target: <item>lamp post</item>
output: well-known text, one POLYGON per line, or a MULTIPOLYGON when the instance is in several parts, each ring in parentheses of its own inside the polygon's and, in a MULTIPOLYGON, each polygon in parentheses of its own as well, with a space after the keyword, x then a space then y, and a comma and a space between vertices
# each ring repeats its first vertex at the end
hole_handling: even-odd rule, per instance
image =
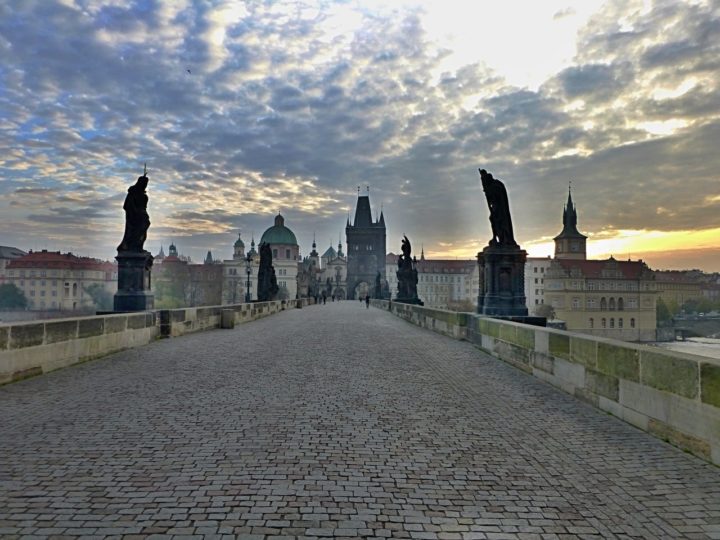
POLYGON ((250 288, 251 288, 250 279, 252 272, 252 266, 251 268, 252 261, 252 257, 249 252, 246 259, 247 285, 245 299, 246 303, 250 303, 252 296, 250 288))

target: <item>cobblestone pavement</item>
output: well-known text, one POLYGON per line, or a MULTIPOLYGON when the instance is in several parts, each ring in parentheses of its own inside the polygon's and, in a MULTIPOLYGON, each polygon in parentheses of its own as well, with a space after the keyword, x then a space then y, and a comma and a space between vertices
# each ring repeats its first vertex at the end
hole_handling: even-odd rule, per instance
POLYGON ((0 388, 0 537, 107 536, 178 538, 228 536, 248 539, 334 536, 460 539, 481 538, 720 538, 720 470, 649 436, 558 391, 466 344, 419 329, 382 311, 349 301, 289 311, 228 330, 217 330, 164 341, 0 388))

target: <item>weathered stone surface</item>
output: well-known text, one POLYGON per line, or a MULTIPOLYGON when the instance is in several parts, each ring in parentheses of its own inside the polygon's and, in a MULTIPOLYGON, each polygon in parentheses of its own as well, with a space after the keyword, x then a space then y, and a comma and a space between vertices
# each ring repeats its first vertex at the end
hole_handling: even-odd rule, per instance
POLYGON ((146 327, 146 317, 145 313, 137 313, 139 314, 127 315, 127 329, 138 329, 146 327))
POLYGON ((549 347, 550 353, 554 356, 565 359, 570 359, 570 340, 569 336, 555 333, 549 333, 549 347))
POLYGON ((39 323, 37 324, 23 324, 10 327, 10 349, 18 349, 42 344, 44 339, 44 323, 39 323))
POLYGON ((574 336, 570 338, 570 348, 571 360, 591 368, 595 368, 597 365, 597 341, 578 338, 574 336))
POLYGON ((618 378, 588 369, 585 370, 585 381, 586 387, 594 393, 615 401, 617 401, 619 397, 619 383, 618 378))
POLYGON ((174 310, 170 310, 170 313, 171 323, 177 323, 182 322, 186 320, 186 311, 183 309, 172 309, 174 310))
POLYGON ((513 362, 524 370, 530 371, 530 357, 531 351, 526 349, 501 340, 497 340, 494 345, 494 353, 501 357, 505 361, 513 362))
POLYGON ((641 355, 642 369, 642 378, 641 383, 658 389, 667 391, 691 398, 698 397, 699 367, 697 362, 650 351, 643 351, 641 355))
POLYGON ((710 460, 711 450, 710 446, 707 442, 682 432, 658 420, 650 419, 648 423, 648 431, 658 437, 694 454, 710 460))
POLYGON ((45 343, 49 344, 76 339, 78 334, 78 320, 69 320, 67 321, 49 322, 45 323, 46 329, 45 343))
POLYGON ((12 374, 11 381, 15 382, 36 376, 41 375, 43 372, 42 368, 39 366, 28 368, 28 369, 15 372, 12 374))
POLYGON ((105 318, 101 317, 94 317, 92 318, 80 319, 78 325, 78 338, 84 338, 101 335, 104 333, 104 324, 105 318))
POLYGON ((701 368, 701 398, 703 402, 712 405, 716 407, 720 407, 720 366, 708 363, 702 363, 701 368))
POLYGON ((532 350, 535 348, 535 330, 531 329, 517 327, 516 332, 516 339, 515 343, 520 346, 532 350))
POLYGON ((105 334, 108 334, 125 331, 127 327, 127 316, 125 315, 120 316, 114 315, 116 316, 110 316, 105 318, 105 334))
POLYGON ((7 327, 0 327, 0 350, 4 350, 8 347, 9 337, 9 328, 7 327))
POLYGON ((516 339, 516 328, 514 325, 506 324, 500 324, 499 333, 499 337, 500 339, 509 343, 515 343, 516 339))
POLYGON ((537 352, 532 355, 532 365, 538 369, 548 373, 553 374, 554 372, 554 361, 553 357, 542 353, 537 352))
POLYGON ((601 342, 597 344, 597 370, 603 373, 624 379, 636 382, 639 380, 639 355, 637 350, 628 348, 619 344, 617 345, 601 342))

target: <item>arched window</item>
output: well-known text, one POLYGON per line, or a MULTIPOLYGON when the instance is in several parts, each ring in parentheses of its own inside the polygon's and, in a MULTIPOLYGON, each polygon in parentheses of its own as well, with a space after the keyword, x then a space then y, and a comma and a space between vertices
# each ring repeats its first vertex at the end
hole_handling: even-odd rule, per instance
POLYGON ((610 298, 609 303, 609 310, 614 311, 616 306, 615 300, 614 298, 610 298))
POLYGON ((635 318, 631 318, 630 321, 630 326, 631 328, 635 328, 635 318))
POLYGON ((601 324, 602 328, 606 328, 606 318, 602 318, 601 320, 601 324))
POLYGON ((622 297, 621 296, 618 300, 618 309, 619 311, 623 311, 624 309, 624 302, 622 297))
POLYGON ((72 288, 72 295, 73 297, 77 296, 77 283, 73 283, 72 288))
POLYGON ((600 303, 600 309, 603 311, 607 310, 607 302, 605 297, 602 297, 600 303))
POLYGON ((619 318, 618 321, 618 326, 619 328, 623 328, 624 324, 623 326, 623 318, 619 318))
POLYGON ((610 318, 610 328, 614 328, 615 326, 615 320, 614 318, 610 318))

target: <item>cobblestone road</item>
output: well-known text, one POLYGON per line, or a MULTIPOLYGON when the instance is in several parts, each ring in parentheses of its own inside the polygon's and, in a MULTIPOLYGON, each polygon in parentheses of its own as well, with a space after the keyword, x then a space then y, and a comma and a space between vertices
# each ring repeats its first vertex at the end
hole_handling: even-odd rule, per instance
POLYGON ((292 310, 229 330, 219 330, 157 342, 145 347, 0 388, 0 537, 41 536, 213 537, 274 538, 339 536, 458 539, 471 538, 667 538, 720 538, 720 470, 593 409, 463 343, 415 327, 380 310, 351 301, 292 310))

